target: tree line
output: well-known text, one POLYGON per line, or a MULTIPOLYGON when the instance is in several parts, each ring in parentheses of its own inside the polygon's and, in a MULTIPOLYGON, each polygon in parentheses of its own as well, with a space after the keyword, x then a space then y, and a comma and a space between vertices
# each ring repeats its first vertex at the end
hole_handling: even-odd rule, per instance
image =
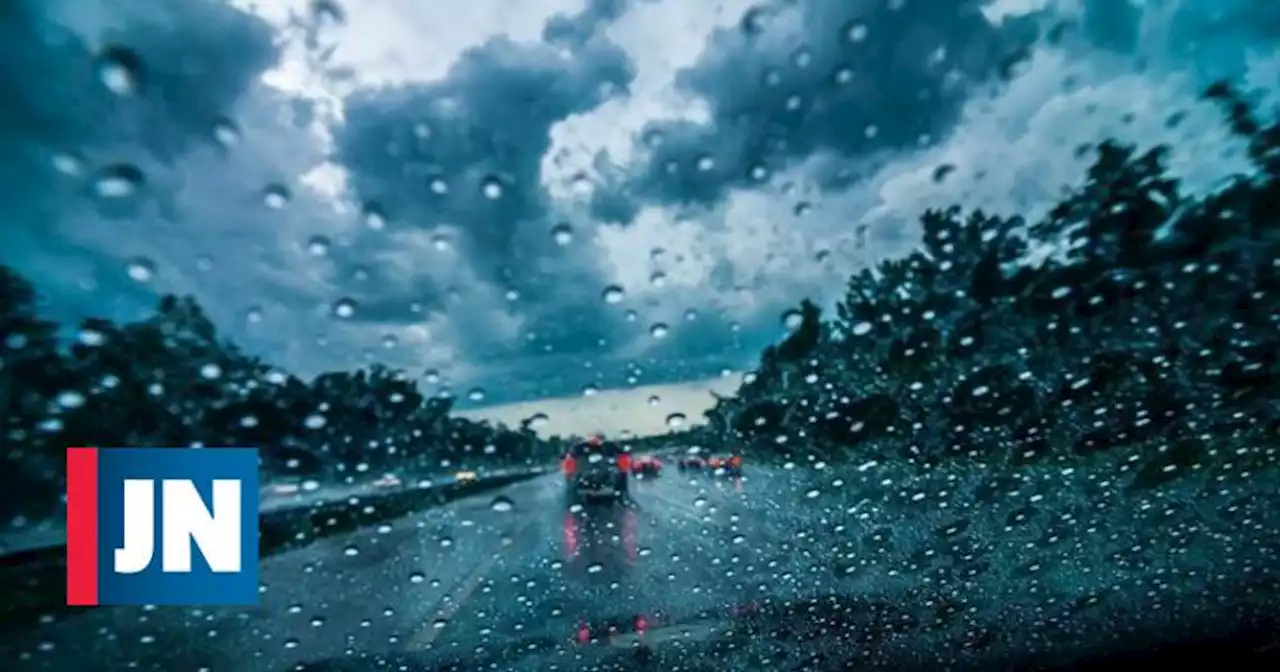
POLYGON ((0 520, 41 518, 57 512, 64 483, 66 446, 146 446, 159 447, 244 446, 260 448, 265 478, 294 477, 328 482, 348 481, 393 470, 432 473, 454 468, 514 465, 547 458, 548 442, 539 440, 527 423, 517 429, 452 416, 453 397, 423 395, 411 374, 376 364, 364 370, 327 372, 307 382, 246 353, 222 337, 192 297, 163 296, 149 319, 122 325, 103 318, 87 318, 72 331, 38 315, 36 290, 12 268, 0 266, 0 407, 5 422, 0 437, 0 520))
POLYGON ((952 207, 923 214, 921 246, 909 256, 885 261, 850 277, 844 296, 830 318, 809 300, 800 304, 801 322, 782 342, 767 348, 735 394, 719 398, 689 441, 732 446, 769 460, 899 460, 925 468, 958 460, 1006 469, 1041 460, 1077 461, 1128 450, 1140 463, 1135 485, 1154 486, 1210 455, 1274 444, 1280 433, 1280 139, 1280 123, 1264 123, 1242 94, 1224 83, 1209 88, 1205 96, 1221 107, 1255 171, 1204 197, 1188 196, 1165 167, 1166 147, 1144 150, 1112 141, 1101 144, 1082 184, 1038 222, 952 207))

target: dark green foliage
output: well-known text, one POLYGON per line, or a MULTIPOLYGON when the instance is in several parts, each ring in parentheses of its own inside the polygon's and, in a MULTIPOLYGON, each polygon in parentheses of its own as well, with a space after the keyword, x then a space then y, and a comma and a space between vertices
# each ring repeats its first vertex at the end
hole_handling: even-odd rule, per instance
POLYGON ((1206 94, 1222 106, 1234 131, 1245 141, 1256 172, 1205 198, 1188 197, 1163 167, 1164 147, 1144 152, 1113 142, 1103 143, 1083 185, 1036 224, 952 208, 922 215, 923 241, 917 252, 853 275, 833 318, 822 323, 808 307, 806 332, 764 352, 758 367, 733 397, 721 398, 695 440, 754 446, 762 459, 907 459, 923 466, 959 458, 1004 467, 1051 459, 1074 461, 1121 449, 1134 451, 1138 476, 1131 487, 1150 488, 1209 452, 1274 441, 1280 420, 1280 188, 1280 124, 1265 125, 1230 87, 1218 84, 1206 94))
POLYGON ((222 339, 194 300, 169 296, 162 298, 153 318, 123 326, 104 319, 85 319, 68 348, 58 326, 37 316, 31 284, 11 270, 0 265, 0 408, 4 421, 0 437, 0 520, 43 517, 58 512, 66 446, 259 446, 266 476, 295 476, 335 482, 356 475, 360 464, 373 476, 385 470, 440 471, 447 465, 472 467, 521 463, 541 455, 546 445, 527 429, 517 430, 451 417, 452 399, 424 397, 408 374, 375 365, 366 370, 324 373, 309 383, 268 366, 222 339))

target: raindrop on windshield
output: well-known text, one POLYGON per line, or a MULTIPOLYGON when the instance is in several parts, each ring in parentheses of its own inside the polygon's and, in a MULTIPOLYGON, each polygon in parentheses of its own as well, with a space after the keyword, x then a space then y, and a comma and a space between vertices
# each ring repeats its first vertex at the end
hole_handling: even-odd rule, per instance
POLYGON ((347 298, 343 298, 335 302, 332 309, 333 315, 340 318, 349 318, 355 315, 356 309, 356 303, 353 299, 347 298))
POLYGON ((673 413, 667 416, 666 421, 667 426, 672 429, 677 429, 683 426, 686 420, 686 416, 682 413, 673 413))
POLYGON ((322 428, 327 424, 327 420, 325 416, 320 414, 311 414, 304 419, 304 426, 309 429, 318 429, 322 428))
POLYGON ((783 314, 782 321, 785 327, 792 330, 799 328, 803 322, 803 316, 798 310, 788 310, 783 314))
POLYGON ((127 272, 130 278, 138 282, 148 282, 152 280, 156 273, 154 262, 146 258, 139 257, 130 261, 127 266, 127 272))
POLYGON ((208 380, 215 380, 221 377, 222 373, 221 367, 215 363, 206 363, 201 368, 200 373, 202 377, 208 380))
POLYGON ((98 79, 109 91, 118 96, 126 97, 135 95, 141 90, 143 75, 143 61, 133 50, 119 46, 109 46, 99 53, 96 66, 98 79))
POLYGON ((372 230, 378 231, 384 229, 387 224, 387 220, 386 216, 376 204, 365 204, 363 215, 365 226, 372 230))
POLYGON ((623 289, 616 285, 612 285, 604 289, 602 296, 604 301, 609 304, 616 304, 621 302, 625 297, 625 293, 623 289))
POLYGON ((216 142, 225 147, 231 147, 239 143, 240 137, 240 132, 237 126, 230 119, 221 119, 214 123, 213 132, 213 136, 216 142))
POLYGON ((511 512, 514 508, 514 502, 505 496, 498 496, 491 502, 491 510, 499 512, 511 512))
POLYGON ((118 164, 105 167, 100 170, 93 184, 93 189, 97 196, 106 199, 118 199, 130 197, 137 193, 146 178, 140 169, 130 164, 118 164))
POLYGON ((656 288, 661 288, 665 286, 667 276, 663 273, 659 271, 652 274, 650 280, 651 285, 656 288))
POLYGON ((846 25, 844 32, 846 39, 852 43, 860 43, 866 39, 868 32, 868 28, 866 24, 859 20, 855 20, 846 25))
POLYGON ((583 396, 594 396, 599 392, 599 388, 595 385, 587 385, 582 389, 583 396))
POLYGON ((326 237, 321 235, 315 235, 308 240, 307 247, 308 252, 314 256, 325 256, 329 251, 331 244, 330 240, 326 237))
POLYGON ((669 332, 669 327, 664 323, 659 322, 651 326, 650 332, 653 337, 660 340, 666 338, 669 332))
POLYGON ((573 241, 573 229, 568 223, 562 223, 555 226, 551 231, 553 239, 555 243, 562 246, 567 245, 573 241))
POLYGON ((549 417, 544 413, 537 413, 529 418, 529 427, 533 429, 539 429, 545 427, 549 420, 549 417))
POLYGON ((482 183, 482 192, 485 197, 489 199, 494 200, 501 198, 504 192, 504 188, 501 182, 496 177, 486 177, 482 183))
POLYGON ((291 199, 291 195, 289 191, 284 185, 274 184, 266 187, 263 191, 262 199, 265 205, 272 209, 281 209, 285 207, 291 199))
POLYGON ((85 401, 84 395, 78 392, 72 391, 66 391, 59 394, 57 398, 57 403, 64 408, 71 409, 77 408, 83 405, 85 401))
POLYGON ((475 402, 483 401, 485 397, 485 391, 480 388, 474 388, 468 392, 468 398, 472 401, 477 401, 475 402))

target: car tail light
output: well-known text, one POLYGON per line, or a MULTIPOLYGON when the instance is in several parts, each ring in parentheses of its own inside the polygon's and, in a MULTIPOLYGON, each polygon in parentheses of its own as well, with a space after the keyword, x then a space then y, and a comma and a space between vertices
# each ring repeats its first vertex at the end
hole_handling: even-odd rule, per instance
POLYGON ((618 457, 618 465, 621 471, 629 471, 631 467, 631 458, 629 454, 624 454, 618 457))
POLYGON ((561 467, 565 476, 572 476, 576 468, 576 460, 571 456, 567 456, 562 459, 561 467))

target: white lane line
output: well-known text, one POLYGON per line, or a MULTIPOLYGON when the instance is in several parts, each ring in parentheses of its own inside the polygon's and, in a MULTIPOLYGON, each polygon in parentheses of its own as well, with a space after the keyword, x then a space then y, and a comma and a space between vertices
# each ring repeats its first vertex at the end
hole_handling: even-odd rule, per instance
MULTIPOLYGON (((442 604, 435 614, 407 643, 410 651, 427 649, 448 626, 453 617, 470 598, 506 551, 508 547, 504 546, 480 563, 468 576, 443 598, 442 604)), ((512 539, 519 539, 538 520, 537 511, 530 511, 516 527, 514 533, 510 535, 512 539)))

